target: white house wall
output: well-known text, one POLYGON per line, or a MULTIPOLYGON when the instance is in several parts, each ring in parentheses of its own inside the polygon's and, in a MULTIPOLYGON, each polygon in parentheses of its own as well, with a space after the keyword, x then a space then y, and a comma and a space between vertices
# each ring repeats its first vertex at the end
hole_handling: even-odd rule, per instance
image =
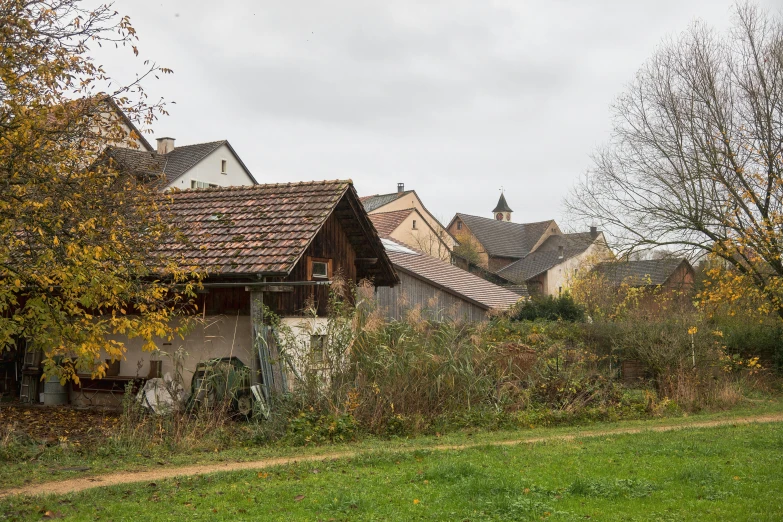
POLYGON ((555 296, 559 295, 561 288, 564 292, 569 288, 578 270, 589 270, 592 264, 614 258, 613 254, 606 247, 602 241, 596 241, 581 254, 573 257, 553 267, 547 272, 543 282, 544 286, 543 290, 545 294, 555 296))
POLYGON ((220 186, 244 186, 253 185, 253 181, 228 147, 224 144, 170 184, 168 188, 191 189, 191 181, 195 180, 220 186), (226 174, 221 173, 221 160, 227 160, 226 174))
MULTIPOLYGON (((253 366, 253 359, 256 355, 253 349, 250 316, 220 316, 207 316, 183 339, 174 339, 169 346, 159 340, 158 345, 165 354, 158 357, 162 362, 162 375, 168 373, 174 375, 175 369, 175 354, 180 347, 186 353, 182 361, 182 377, 185 388, 189 391, 194 373, 198 364, 211 359, 236 356, 249 368, 253 366)), ((296 347, 290 347, 295 367, 301 370, 303 362, 308 355, 311 333, 326 332, 327 318, 286 317, 281 319, 282 323, 291 329, 298 342, 296 347)), ((142 350, 143 341, 118 336, 113 339, 124 341, 127 350, 124 359, 120 361, 120 376, 145 377, 149 375, 152 353, 142 350)), ((120 396, 113 397, 102 394, 72 392, 71 401, 78 406, 117 406, 120 396)), ((294 376, 287 367, 289 387, 294 384, 294 376)))

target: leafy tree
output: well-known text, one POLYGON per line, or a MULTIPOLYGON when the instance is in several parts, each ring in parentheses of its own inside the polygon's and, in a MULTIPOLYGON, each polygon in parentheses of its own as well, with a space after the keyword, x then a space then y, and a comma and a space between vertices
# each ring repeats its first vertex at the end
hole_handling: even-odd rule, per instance
POLYGON ((467 262, 468 266, 472 264, 473 265, 482 266, 482 260, 480 246, 470 236, 463 234, 457 238, 459 244, 455 246, 453 251, 455 255, 463 259, 467 262))
POLYGON ((188 303, 199 277, 180 267, 181 261, 156 253, 156 244, 176 238, 174 226, 165 219, 166 199, 148 185, 118 173, 110 162, 98 161, 107 146, 135 141, 119 118, 112 118, 111 103, 121 106, 132 119, 150 122, 162 109, 162 103, 148 104, 140 81, 152 74, 171 72, 150 63, 134 83, 95 94, 113 86, 111 79, 90 56, 88 44, 113 43, 137 53, 135 32, 127 17, 119 17, 107 4, 90 10, 78 0, 0 0, 0 236, 0 349, 9 349, 22 337, 45 351, 47 374, 58 373, 62 380, 76 378, 76 371, 104 375, 103 357, 121 358, 126 348, 119 336, 142 339, 144 349, 154 349, 156 338, 170 338, 181 333, 185 323, 172 320, 188 303))
POLYGON ((766 299, 770 310, 783 317, 783 34, 783 19, 767 14, 751 4, 738 4, 734 11, 733 28, 723 35, 698 22, 678 38, 665 43, 637 74, 635 79, 614 105, 614 127, 611 141, 594 157, 594 167, 575 188, 568 202, 571 212, 589 222, 599 222, 611 235, 614 243, 627 252, 646 248, 667 247, 678 254, 708 255, 723 261, 714 275, 716 283, 704 298, 721 299, 749 289, 766 299))

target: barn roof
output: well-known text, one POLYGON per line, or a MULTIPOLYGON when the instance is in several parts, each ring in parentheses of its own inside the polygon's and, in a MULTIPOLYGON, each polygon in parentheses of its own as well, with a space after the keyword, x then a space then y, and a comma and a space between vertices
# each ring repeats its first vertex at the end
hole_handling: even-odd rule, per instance
POLYGON ((667 258, 662 259, 610 262, 601 263, 595 266, 592 271, 605 277, 610 284, 619 285, 625 282, 633 286, 662 285, 678 270, 681 265, 686 264, 692 270, 690 263, 685 258, 667 258))
POLYGON ((447 292, 484 309, 507 309, 519 301, 522 295, 489 282, 471 273, 461 269, 439 259, 415 251, 388 239, 382 239, 383 243, 390 259, 397 270, 422 280, 447 292))
POLYGON ((285 276, 291 272, 330 215, 336 216, 359 258, 378 260, 366 269, 380 286, 397 284, 397 277, 377 234, 360 202, 351 181, 329 181, 214 188, 171 192, 160 196, 185 237, 185 241, 165 244, 161 249, 166 253, 179 255, 214 274, 229 275, 266 275, 285 276))

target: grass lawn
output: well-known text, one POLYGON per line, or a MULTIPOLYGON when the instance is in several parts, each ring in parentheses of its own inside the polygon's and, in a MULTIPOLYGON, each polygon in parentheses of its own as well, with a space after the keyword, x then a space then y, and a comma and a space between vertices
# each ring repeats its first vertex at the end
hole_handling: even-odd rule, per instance
POLYGON ((246 471, 97 489, 60 497, 14 498, 0 501, 0 517, 13 520, 36 520, 55 517, 77 520, 586 520, 782 520, 783 512, 783 430, 780 424, 763 424, 591 438, 504 447, 481 447, 460 451, 375 452, 351 459, 272 468, 261 472, 246 471))
POLYGON ((730 410, 688 416, 574 425, 549 428, 533 427, 529 429, 509 431, 462 430, 439 437, 428 436, 388 439, 369 437, 356 442, 303 447, 274 444, 254 444, 249 441, 231 443, 226 446, 170 451, 163 447, 152 448, 141 453, 129 447, 110 441, 97 446, 76 447, 71 445, 42 447, 41 452, 35 451, 35 458, 13 458, 4 462, 0 457, 0 489, 86 476, 95 476, 122 471, 140 471, 166 467, 225 462, 250 461, 278 457, 325 454, 343 451, 373 451, 391 448, 405 450, 424 448, 436 445, 488 443, 496 441, 568 434, 584 430, 604 430, 616 427, 629 428, 637 427, 646 428, 664 424, 668 425, 687 424, 693 421, 708 421, 783 412, 783 400, 779 398, 749 402, 730 410))

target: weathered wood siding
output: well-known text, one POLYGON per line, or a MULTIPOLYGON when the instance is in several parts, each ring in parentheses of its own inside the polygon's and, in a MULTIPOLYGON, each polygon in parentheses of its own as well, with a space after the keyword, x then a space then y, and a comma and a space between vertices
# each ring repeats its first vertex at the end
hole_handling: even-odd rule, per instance
POLYGON ((475 305, 426 282, 402 272, 398 271, 401 284, 391 288, 387 287, 379 287, 376 292, 376 297, 379 307, 389 319, 403 319, 408 311, 418 306, 424 311, 428 312, 438 319, 450 318, 454 320, 482 321, 487 318, 487 310, 475 305))
MULTIPOLYGON (((285 281, 307 281, 307 257, 332 259, 332 275, 340 274, 348 281, 356 282, 357 273, 356 264, 356 253, 338 220, 333 213, 327 220, 289 276, 285 281)), ((278 294, 276 312, 280 315, 288 316, 300 314, 310 300, 316 304, 319 316, 325 314, 327 310, 329 288, 325 286, 296 286, 292 292, 278 294)))

